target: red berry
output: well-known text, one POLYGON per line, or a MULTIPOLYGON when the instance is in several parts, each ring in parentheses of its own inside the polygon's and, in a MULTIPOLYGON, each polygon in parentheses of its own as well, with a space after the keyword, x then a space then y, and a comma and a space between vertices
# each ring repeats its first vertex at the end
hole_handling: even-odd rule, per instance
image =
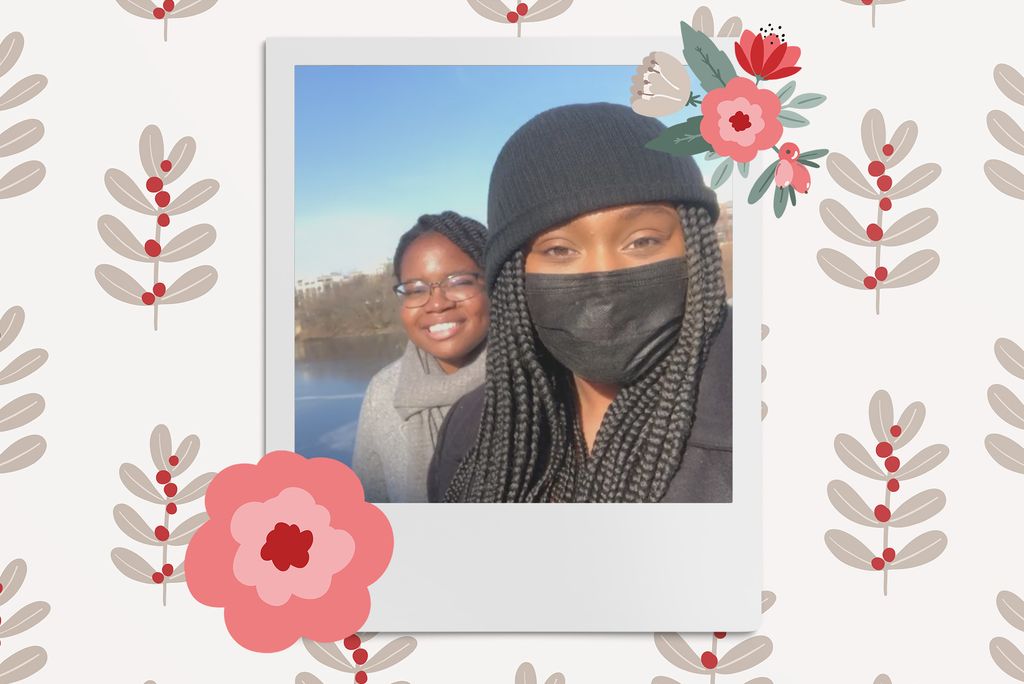
POLYGON ((368 678, 367 673, 361 670, 355 674, 355 682, 358 684, 365 684, 368 678))
POLYGON ((368 657, 368 654, 366 650, 361 647, 353 652, 352 656, 355 663, 361 665, 365 663, 368 657))
POLYGON ((169 464, 172 466, 177 466, 179 463, 179 458, 175 455, 173 455, 169 457, 169 464))
POLYGON ((357 635, 350 635, 344 639, 343 644, 347 650, 354 650, 360 647, 361 643, 361 638, 357 635))
POLYGON ((890 547, 884 550, 882 554, 883 559, 887 562, 892 562, 895 557, 895 550, 890 547))
POLYGON ((875 278, 880 281, 885 281, 887 277, 888 273, 887 269, 884 267, 878 267, 875 271, 875 278))
POLYGON ((170 171, 172 167, 171 161, 167 160, 163 160, 160 165, 161 170, 166 173, 170 171))
POLYGON ((160 470, 157 474, 155 479, 160 485, 167 484, 171 479, 171 475, 169 471, 165 470, 160 470))
POLYGON ((168 514, 175 514, 177 511, 177 505, 172 502, 167 504, 166 509, 166 510, 168 514))
POLYGON ((894 437, 899 437, 902 432, 902 428, 898 425, 894 425, 890 427, 890 434, 894 437))
POLYGON ((519 20, 519 15, 515 12, 509 12, 506 16, 507 20, 511 23, 515 23, 519 20))
POLYGON ((159 572, 155 572, 152 576, 152 581, 157 584, 161 584, 164 580, 164 575, 159 572))
POLYGON ((165 0, 162 4, 163 8, 168 12, 170 12, 174 9, 175 5, 174 0, 165 0))
POLYGON ((869 239, 873 241, 877 241, 881 240, 883 236, 883 232, 881 226, 875 223, 872 223, 867 226, 866 232, 869 239))
POLYGON ((525 16, 528 11, 528 6, 524 3, 519 3, 516 8, 516 12, 521 16, 525 16))
POLYGON ((727 633, 725 632, 715 632, 713 633, 715 637, 715 638, 720 639, 725 638, 727 633))
MULTIPOLYGON (((163 297, 166 292, 166 288, 165 284, 161 282, 154 283, 153 290, 154 294, 158 297, 163 297)), ((176 465, 176 463, 171 463, 171 465, 176 465)))
POLYGON ((900 465, 900 461, 898 457, 894 456, 890 456, 885 460, 884 464, 888 472, 893 473, 899 470, 900 465))
POLYGON ((156 8, 153 10, 153 14, 156 19, 163 19, 165 16, 165 10, 161 8, 156 8))
POLYGON ((159 207, 166 207, 170 201, 170 197, 169 193, 165 191, 161 191, 156 194, 155 199, 156 202, 159 207))
POLYGON ((893 449, 892 444, 888 442, 879 442, 876 446, 876 455, 881 458, 886 458, 892 455, 893 449))
POLYGON ((1 594, 3 590, 3 586, 1 583, 0 585, 0 592, 1 594))
POLYGON ((879 557, 874 557, 871 562, 871 566, 876 570, 883 570, 885 563, 883 559, 879 557))
POLYGON ((889 509, 884 505, 880 504, 875 507, 874 512, 875 518, 881 522, 886 522, 891 518, 891 513, 889 509))
POLYGON ((162 227, 168 226, 170 222, 170 217, 166 213, 162 213, 157 216, 157 224, 162 227))
POLYGON ((884 191, 888 191, 892 186, 892 178, 887 175, 882 175, 877 179, 876 183, 880 190, 884 191))
POLYGON ((155 193, 159 191, 163 188, 163 181, 159 177, 153 176, 148 179, 146 183, 146 187, 149 192, 155 193))
POLYGON ((885 165, 880 161, 872 161, 868 166, 868 171, 871 176, 875 177, 879 176, 885 172, 885 165))
POLYGON ((155 537, 160 541, 166 541, 169 536, 169 532, 167 528, 161 525, 155 529, 155 537))
POLYGON ((145 250, 148 255, 152 257, 155 257, 159 255, 161 251, 161 247, 159 243, 155 240, 150 239, 146 241, 145 246, 145 250))
POLYGON ((882 149, 883 154, 887 156, 891 156, 894 151, 893 145, 889 144, 885 144, 882 149))
POLYGON ((880 208, 884 211, 889 211, 892 207, 892 201, 887 197, 881 199, 879 204, 880 208))
POLYGON ((861 0, 864 5, 871 5, 873 1, 874 0, 861 0))
POLYGON ((164 486, 164 493, 169 497, 174 497, 177 493, 178 489, 176 484, 172 483, 169 483, 164 486))
POLYGON ((174 571, 173 565, 168 563, 168 564, 163 565, 162 572, 165 576, 170 576, 174 571))
POLYGON ((887 487, 889 491, 894 492, 898 491, 900 486, 899 482, 896 478, 891 478, 887 483, 887 487))
POLYGON ((141 296, 142 300, 145 305, 150 305, 154 304, 155 300, 155 296, 150 292, 146 292, 141 296))
POLYGON ((877 282, 875 278, 869 276, 864 278, 863 285, 868 289, 873 289, 877 286, 877 282))
POLYGON ((713 669, 717 666, 718 662, 717 656, 709 651, 705 651, 701 656, 701 662, 704 667, 709 670, 713 669))

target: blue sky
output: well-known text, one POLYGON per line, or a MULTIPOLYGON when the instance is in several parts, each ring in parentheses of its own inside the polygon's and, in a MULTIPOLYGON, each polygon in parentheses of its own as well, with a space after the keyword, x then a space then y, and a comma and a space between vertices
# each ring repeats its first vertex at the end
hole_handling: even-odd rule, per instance
MULTIPOLYGON (((520 125, 539 112, 562 104, 602 101, 629 104, 629 87, 636 65, 622 66, 298 66, 295 73, 295 178, 295 278, 307 278, 328 273, 372 269, 392 255, 399 236, 416 222, 418 215, 451 209, 486 223, 486 197, 491 166, 504 142, 520 125)), ((670 126, 698 113, 694 107, 662 120, 670 126)), ((702 156, 697 158, 707 176, 717 162, 704 162, 702 156)))

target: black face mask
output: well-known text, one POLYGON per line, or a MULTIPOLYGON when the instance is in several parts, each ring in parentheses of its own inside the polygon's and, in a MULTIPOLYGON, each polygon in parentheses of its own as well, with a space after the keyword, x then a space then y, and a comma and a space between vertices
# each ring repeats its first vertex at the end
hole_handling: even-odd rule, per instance
POLYGON ((525 288, 529 311, 539 338, 555 359, 578 376, 590 381, 618 385, 629 385, 644 375, 672 349, 679 337, 685 308, 687 281, 686 261, 682 258, 675 258, 642 266, 613 271, 572 274, 525 274, 525 288))

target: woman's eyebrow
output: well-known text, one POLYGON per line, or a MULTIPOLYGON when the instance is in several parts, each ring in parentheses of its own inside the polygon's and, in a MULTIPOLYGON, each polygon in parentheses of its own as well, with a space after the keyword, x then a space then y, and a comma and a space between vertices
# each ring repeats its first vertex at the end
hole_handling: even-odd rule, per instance
POLYGON ((670 208, 659 205, 652 205, 648 204, 631 207, 622 211, 619 215, 620 220, 627 220, 635 218, 640 215, 648 213, 655 213, 665 215, 670 214, 674 216, 676 212, 670 208))

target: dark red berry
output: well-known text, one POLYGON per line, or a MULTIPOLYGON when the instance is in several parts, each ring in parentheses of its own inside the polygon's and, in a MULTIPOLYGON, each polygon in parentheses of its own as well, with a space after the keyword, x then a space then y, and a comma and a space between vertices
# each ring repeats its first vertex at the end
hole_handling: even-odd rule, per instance
POLYGON ((882 558, 878 557, 874 557, 871 562, 871 566, 876 570, 881 570, 884 568, 885 562, 882 558))
POLYGON ((889 509, 884 505, 880 504, 875 507, 874 512, 876 519, 883 523, 888 521, 891 517, 891 513, 889 509))
POLYGON ((877 241, 881 240, 883 236, 883 232, 880 225, 872 223, 868 225, 866 230, 868 238, 873 241, 877 241))
POLYGON ((0 592, 1 594, 3 590, 3 586, 1 583, 0 585, 0 592))
POLYGON ((885 460, 884 464, 888 472, 893 473, 899 470, 900 465, 900 461, 898 457, 894 456, 890 456, 885 460))
POLYGON ((886 458, 892 455, 893 451, 892 443, 887 442, 879 442, 876 446, 876 455, 881 458, 886 458))
POLYGON ((366 684, 368 677, 365 671, 359 670, 355 675, 354 681, 358 684, 366 684))
POLYGON ((354 650, 360 647, 361 643, 361 640, 359 636, 354 634, 349 636, 344 639, 343 644, 347 650, 354 650))
POLYGON ((165 10, 161 8, 156 8, 153 10, 153 14, 156 19, 163 19, 165 16, 165 10))
POLYGON ((163 565, 162 572, 165 576, 170 576, 174 571, 173 565, 168 563, 168 564, 163 565))
POLYGON ((161 525, 155 529, 155 537, 160 541, 166 541, 169 536, 169 532, 167 528, 161 525))
POLYGON ((361 665, 365 663, 368 657, 368 654, 366 650, 362 648, 357 648, 352 654, 353 659, 356 664, 361 665))
POLYGON ((879 189, 883 191, 888 191, 892 186, 892 178, 887 175, 882 175, 877 179, 876 183, 879 189))
POLYGON ((164 580, 164 575, 159 572, 155 572, 152 576, 152 581, 157 584, 161 584, 164 580))
POLYGON ((157 216, 157 224, 162 227, 168 226, 170 222, 170 217, 166 213, 162 213, 157 216))
POLYGON ((878 267, 875 271, 875 278, 880 281, 885 281, 887 277, 888 273, 887 268, 883 267, 878 267))
POLYGON ((869 276, 864 278, 863 282, 864 286, 868 289, 873 289, 877 286, 877 282, 875 278, 869 276))
POLYGON ((715 637, 716 638, 721 639, 726 637, 727 632, 715 632, 713 633, 715 637))
POLYGON ((177 493, 178 489, 176 483, 169 483, 164 486, 164 492, 166 496, 170 497, 174 497, 177 493))
POLYGON ((165 207, 169 204, 170 200, 170 196, 168 192, 165 191, 161 191, 156 194, 155 199, 156 202, 159 207, 165 207))
POLYGON ((887 197, 881 199, 879 204, 880 208, 884 211, 889 211, 892 207, 892 201, 887 197))
POLYGON ((169 471, 165 470, 160 470, 157 474, 155 479, 160 485, 167 484, 171 479, 171 475, 169 471))
POLYGON ((167 504, 166 509, 166 510, 168 514, 175 514, 177 511, 177 505, 172 502, 167 504))
POLYGON ((519 3, 516 8, 516 12, 521 16, 525 16, 528 11, 528 6, 524 3, 519 3))
POLYGON ((894 437, 899 437, 902 432, 902 428, 898 425, 894 425, 890 427, 890 434, 894 437))
POLYGON ((861 0, 864 5, 871 5, 873 1, 874 0, 861 0))
POLYGON ((507 20, 511 23, 515 23, 519 20, 519 15, 515 12, 509 12, 506 16, 507 20))
POLYGON ((894 151, 893 145, 889 144, 885 144, 882 149, 883 154, 887 156, 891 156, 894 151))
POLYGON ((162 4, 163 9, 169 12, 173 11, 175 4, 173 0, 165 0, 162 4))
POLYGON ((179 459, 180 458, 175 455, 173 455, 169 457, 169 464, 172 466, 177 466, 179 463, 179 459))
POLYGON ((146 187, 149 192, 155 193, 163 189, 163 181, 159 177, 153 176, 148 179, 146 183, 146 187))
MULTIPOLYGON (((166 288, 165 284, 161 282, 156 282, 153 287, 153 293, 158 297, 163 297, 166 292, 166 288)), ((176 463, 171 463, 171 465, 176 465, 176 463)))
POLYGON ((717 656, 709 651, 705 651, 701 656, 701 662, 704 667, 709 670, 713 669, 717 666, 718 660, 717 656))
POLYGON ((872 161, 868 166, 868 171, 871 176, 875 177, 879 176, 885 172, 885 165, 880 161, 872 161))
POLYGON ((889 491, 894 492, 898 491, 900 486, 898 479, 892 478, 887 483, 887 487, 889 491))
POLYGON ((161 170, 166 173, 170 171, 172 167, 172 163, 168 160, 163 160, 160 165, 161 170))
POLYGON ((890 547, 884 550, 882 554, 883 559, 887 562, 892 562, 895 557, 895 550, 890 547))
POLYGON ((150 292, 146 292, 140 297, 145 305, 150 305, 154 304, 156 297, 150 292))
POLYGON ((152 257, 155 257, 159 255, 161 251, 161 247, 159 243, 155 240, 150 239, 146 241, 145 246, 145 250, 148 255, 152 257))

